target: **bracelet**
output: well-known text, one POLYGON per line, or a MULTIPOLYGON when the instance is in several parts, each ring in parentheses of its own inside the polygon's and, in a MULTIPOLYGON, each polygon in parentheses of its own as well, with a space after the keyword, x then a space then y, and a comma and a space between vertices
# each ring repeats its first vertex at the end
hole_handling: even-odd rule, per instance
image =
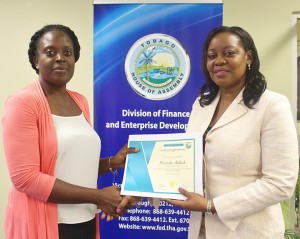
POLYGON ((115 185, 116 181, 117 169, 113 170, 111 166, 111 158, 115 157, 114 156, 110 156, 108 160, 108 166, 109 170, 113 175, 113 183, 111 184, 115 185))
POLYGON ((206 214, 210 215, 213 214, 211 208, 212 210, 212 200, 208 200, 207 203, 206 214))
POLYGON ((111 158, 115 157, 114 156, 110 156, 108 160, 108 167, 110 172, 115 173, 117 172, 117 169, 113 170, 113 168, 111 166, 111 158))

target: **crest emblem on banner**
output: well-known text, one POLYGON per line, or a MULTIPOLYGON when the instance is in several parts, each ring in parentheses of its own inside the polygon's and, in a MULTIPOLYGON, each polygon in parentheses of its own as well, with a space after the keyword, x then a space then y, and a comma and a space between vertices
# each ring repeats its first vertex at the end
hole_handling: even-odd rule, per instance
POLYGON ((188 55, 180 42, 173 37, 165 34, 157 34, 145 35, 134 43, 128 52, 125 62, 125 71, 127 79, 131 87, 141 96, 151 100, 162 100, 170 98, 176 95, 184 86, 189 78, 190 70, 190 60, 188 55))

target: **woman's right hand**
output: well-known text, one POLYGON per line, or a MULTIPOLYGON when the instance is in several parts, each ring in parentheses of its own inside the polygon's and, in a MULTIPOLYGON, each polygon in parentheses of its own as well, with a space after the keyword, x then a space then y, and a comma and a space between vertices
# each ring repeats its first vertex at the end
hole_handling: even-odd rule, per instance
POLYGON ((129 209, 136 205, 141 199, 141 197, 130 196, 126 195, 127 196, 123 196, 123 198, 120 204, 119 204, 117 208, 117 212, 119 215, 120 216, 124 214, 125 212, 126 214, 127 209, 129 209))
POLYGON ((108 221, 109 219, 110 221, 111 217, 117 217, 119 216, 116 211, 117 207, 120 203, 122 201, 122 197, 120 194, 120 189, 116 186, 110 186, 99 190, 99 196, 97 199, 97 208, 101 210, 103 215, 102 214, 101 218, 105 218, 106 217, 108 221))
MULTIPOLYGON (((121 202, 116 209, 116 211, 118 214, 118 216, 122 216, 126 211, 136 205, 141 199, 141 197, 127 196, 122 196, 122 200, 121 202)), ((114 216, 108 214, 104 212, 102 212, 101 215, 101 219, 105 219, 106 217, 106 221, 110 221, 113 220, 114 216)))
POLYGON ((162 199, 160 200, 165 201, 175 206, 177 206, 189 211, 199 211, 204 212, 206 211, 207 199, 205 199, 202 195, 195 193, 186 191, 185 189, 181 188, 179 188, 179 192, 184 195, 187 199, 185 200, 178 200, 166 199, 162 199))

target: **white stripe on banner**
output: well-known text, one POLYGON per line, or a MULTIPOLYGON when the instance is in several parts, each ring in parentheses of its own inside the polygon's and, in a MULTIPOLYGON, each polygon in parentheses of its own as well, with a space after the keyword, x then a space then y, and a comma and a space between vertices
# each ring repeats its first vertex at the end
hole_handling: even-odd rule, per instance
POLYGON ((183 4, 192 3, 223 3, 223 1, 221 0, 184 0, 186 1, 178 0, 170 0, 172 1, 166 0, 95 0, 94 3, 95 4, 117 4, 121 3, 125 4, 136 3, 173 3, 185 3, 183 4))

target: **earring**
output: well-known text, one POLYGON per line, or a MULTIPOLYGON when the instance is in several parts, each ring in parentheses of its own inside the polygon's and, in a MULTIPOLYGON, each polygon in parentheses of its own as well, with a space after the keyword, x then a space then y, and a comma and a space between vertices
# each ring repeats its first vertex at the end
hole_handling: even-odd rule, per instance
POLYGON ((252 69, 251 68, 251 65, 249 63, 248 65, 248 70, 252 69))

